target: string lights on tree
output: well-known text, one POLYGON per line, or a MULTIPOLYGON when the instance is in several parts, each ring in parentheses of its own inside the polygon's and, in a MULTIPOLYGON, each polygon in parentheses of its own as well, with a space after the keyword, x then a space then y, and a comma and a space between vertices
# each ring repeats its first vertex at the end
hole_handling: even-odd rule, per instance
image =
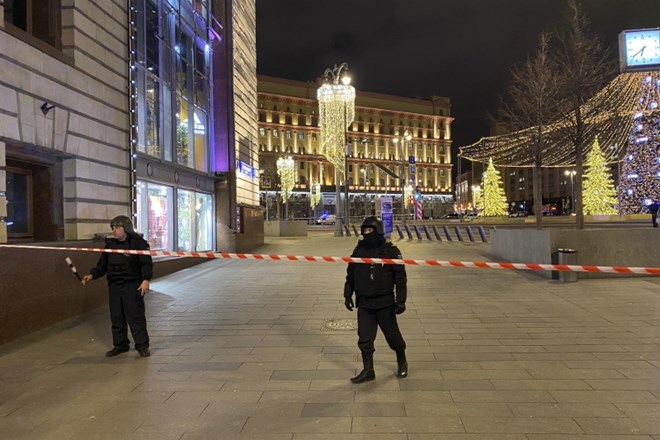
POLYGON ((278 176, 280 180, 282 195, 285 205, 285 217, 288 218, 288 199, 291 197, 296 178, 295 173, 295 165, 294 160, 290 157, 285 158, 281 157, 276 162, 278 176))
POLYGON ((660 71, 642 73, 639 79, 638 89, 639 91, 630 121, 632 126, 627 141, 627 151, 621 168, 622 172, 619 178, 619 209, 621 214, 641 213, 649 203, 660 196, 660 108, 660 71))
MULTIPOLYGON (((632 125, 633 115, 638 112, 641 85, 649 75, 656 79, 658 73, 638 72, 630 72, 619 75, 579 109, 586 125, 584 136, 589 139, 599 136, 602 144, 615 146, 604 151, 607 162, 616 162, 621 151, 626 144, 632 125)), ((529 153, 538 127, 533 127, 522 130, 497 136, 485 137, 473 144, 460 148, 461 157, 486 164, 490 158, 499 166, 533 167, 533 158, 529 153)), ((572 137, 572 129, 560 121, 543 127, 543 138, 548 140, 541 153, 544 167, 575 166, 575 149, 572 137)))
POLYGON ((584 176, 583 189, 584 187, 583 204, 584 213, 594 215, 615 215, 617 212, 614 206, 616 203, 616 192, 610 170, 600 146, 597 138, 596 138, 586 158, 586 170, 584 176))
POLYGON ((484 188, 483 195, 483 210, 482 212, 484 216, 499 216, 506 215, 508 206, 500 174, 496 169, 493 163, 492 159, 490 159, 489 164, 484 174, 484 179, 483 184, 484 188))

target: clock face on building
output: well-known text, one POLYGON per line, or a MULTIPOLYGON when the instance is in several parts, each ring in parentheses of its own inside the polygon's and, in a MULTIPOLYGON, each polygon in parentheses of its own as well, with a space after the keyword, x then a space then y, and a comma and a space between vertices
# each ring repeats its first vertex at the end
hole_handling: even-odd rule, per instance
POLYGON ((656 67, 660 69, 660 28, 648 29, 624 31, 621 35, 620 42, 620 55, 623 71, 627 68, 631 70, 643 70, 649 67, 656 67))

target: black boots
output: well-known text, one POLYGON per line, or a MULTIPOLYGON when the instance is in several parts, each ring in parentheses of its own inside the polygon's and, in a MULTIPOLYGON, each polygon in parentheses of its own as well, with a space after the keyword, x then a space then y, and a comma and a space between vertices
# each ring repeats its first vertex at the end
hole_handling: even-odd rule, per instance
MULTIPOLYGON (((373 366, 373 357, 363 357, 363 370, 355 377, 351 378, 351 382, 355 384, 363 383, 369 381, 375 380, 375 374, 373 366)), ((408 376, 408 365, 404 350, 396 351, 397 357, 397 367, 396 378, 404 378, 408 376)))
POLYGON ((403 361, 405 362, 399 362, 398 365, 396 376, 399 378, 403 378, 407 377, 408 373, 408 366, 407 362, 403 361))
POLYGON ((351 377, 351 382, 355 384, 359 384, 365 382, 375 380, 375 373, 373 369, 363 369, 358 375, 352 378, 351 377))
POLYGON ((111 350, 107 351, 105 354, 106 357, 113 357, 118 355, 129 351, 129 348, 125 347, 114 346, 111 350))
POLYGON ((375 374, 373 366, 373 355, 363 355, 363 370, 355 377, 351 378, 351 382, 357 384, 369 381, 375 380, 375 374))
POLYGON ((406 357, 405 350, 400 350, 396 352, 398 366, 396 376, 399 378, 404 378, 408 376, 408 366, 406 357))

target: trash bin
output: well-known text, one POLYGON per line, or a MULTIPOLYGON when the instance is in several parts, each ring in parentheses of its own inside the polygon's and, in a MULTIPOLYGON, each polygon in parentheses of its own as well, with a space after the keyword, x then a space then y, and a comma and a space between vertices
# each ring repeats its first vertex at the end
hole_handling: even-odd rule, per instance
MULTIPOLYGON (((558 264, 563 265, 577 265, 577 250, 568 248, 559 248, 558 251, 558 264)), ((573 271, 559 271, 559 282, 577 282, 577 272, 573 271)))

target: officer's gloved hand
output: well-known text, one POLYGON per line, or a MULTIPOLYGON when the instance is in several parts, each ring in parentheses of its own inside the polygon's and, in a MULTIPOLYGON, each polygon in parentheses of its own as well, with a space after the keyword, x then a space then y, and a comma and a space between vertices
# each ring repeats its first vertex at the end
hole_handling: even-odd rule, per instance
POLYGON ((346 299, 345 297, 345 306, 349 311, 353 311, 354 305, 353 301, 351 297, 347 297, 346 299))
POLYGON ((396 306, 395 313, 398 315, 404 313, 406 309, 405 303, 397 303, 396 306))

